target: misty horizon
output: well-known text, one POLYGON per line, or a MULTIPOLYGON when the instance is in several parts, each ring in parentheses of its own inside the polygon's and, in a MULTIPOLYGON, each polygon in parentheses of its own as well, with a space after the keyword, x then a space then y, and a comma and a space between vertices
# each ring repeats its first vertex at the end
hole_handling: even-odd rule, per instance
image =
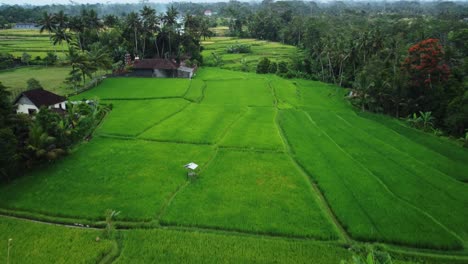
MULTIPOLYGON (((166 0, 142 0, 110 0, 106 1, 94 0, 36 0, 32 1, 22 0, 18 0, 13 4, 11 2, 4 0, 0 0, 0 6, 5 5, 12 5, 32 6, 55 5, 70 5, 93 4, 158 4, 165 4, 173 2, 181 2, 204 3, 229 2, 229 0, 184 0, 180 1, 166 0)), ((441 2, 436 0, 415 0, 411 1, 391 0, 347 0, 343 1, 329 0, 320 0, 316 1, 312 0, 308 1, 307 0, 304 2, 315 2, 319 3, 334 2, 355 2, 353 3, 379 2, 441 2)), ((241 2, 261 2, 261 0, 238 0, 241 2)), ((458 0, 456 1, 448 1, 451 2, 467 2, 468 0, 458 0)))

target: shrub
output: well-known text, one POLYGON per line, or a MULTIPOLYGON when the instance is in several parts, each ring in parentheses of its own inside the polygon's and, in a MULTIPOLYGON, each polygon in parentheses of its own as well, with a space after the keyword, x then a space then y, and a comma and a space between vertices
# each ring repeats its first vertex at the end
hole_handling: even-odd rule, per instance
POLYGON ((282 61, 278 63, 278 73, 283 74, 287 73, 288 71, 288 67, 287 62, 283 61, 282 61))
POLYGON ((38 80, 34 78, 31 78, 27 80, 27 89, 30 90, 43 88, 39 81, 38 80))
POLYGON ((277 63, 275 62, 271 62, 269 66, 269 73, 276 73, 277 71, 277 63))
POLYGON ((250 45, 245 44, 241 44, 237 43, 227 47, 227 53, 250 53, 251 51, 250 45))
POLYGON ((265 57, 266 58, 261 59, 258 64, 257 67, 256 72, 260 74, 265 74, 269 72, 270 62, 270 60, 269 59, 265 57))

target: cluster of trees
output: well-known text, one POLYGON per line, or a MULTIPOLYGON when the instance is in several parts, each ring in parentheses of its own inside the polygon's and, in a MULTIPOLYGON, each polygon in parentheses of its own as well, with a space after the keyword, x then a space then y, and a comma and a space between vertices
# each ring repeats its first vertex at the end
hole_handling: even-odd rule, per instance
POLYGON ((125 54, 130 53, 135 57, 146 58, 169 58, 179 60, 189 58, 195 65, 202 62, 200 39, 211 35, 207 21, 200 16, 185 15, 183 20, 179 19, 179 12, 171 5, 164 14, 157 14, 156 10, 148 6, 144 6, 140 11, 130 13, 123 17, 108 15, 100 18, 94 10, 82 9, 79 15, 69 16, 62 11, 53 14, 44 12, 38 22, 41 32, 47 32, 53 45, 62 45, 62 52, 66 53, 67 62, 73 67, 67 80, 75 89, 86 83, 86 78, 94 78, 95 73, 123 67, 125 54), (63 43, 67 45, 67 52, 65 52, 63 43))
MULTIPOLYGON (((71 104, 67 105, 67 113, 63 116, 43 106, 33 119, 29 115, 21 114, 15 114, 10 98, 10 92, 6 90, 6 87, 0 83, 0 150, 0 181, 7 181, 18 175, 24 170, 44 163, 51 162, 66 154, 73 145, 77 142, 88 136, 102 118, 107 109, 96 102, 90 105, 85 103, 71 104)), ((28 86, 32 88, 37 88, 41 85, 33 79, 28 81, 28 86)))
POLYGON ((468 40, 467 20, 463 18, 468 17, 468 4, 444 2, 423 4, 422 2, 380 3, 369 5, 354 3, 348 5, 342 2, 336 2, 327 7, 321 7, 312 2, 283 2, 263 1, 247 18, 241 29, 250 37, 281 42, 298 46, 306 52, 306 57, 299 62, 294 59, 289 63, 287 76, 305 77, 354 89, 351 98, 352 102, 364 110, 384 113, 400 117, 430 112, 434 126, 456 136, 462 136, 468 128, 468 50, 466 44, 468 40))

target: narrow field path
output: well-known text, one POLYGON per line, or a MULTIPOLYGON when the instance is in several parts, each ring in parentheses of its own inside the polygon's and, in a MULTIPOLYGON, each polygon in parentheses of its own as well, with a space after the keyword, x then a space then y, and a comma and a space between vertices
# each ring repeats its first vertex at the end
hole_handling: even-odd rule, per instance
POLYGON ((352 240, 333 212, 330 206, 327 202, 323 194, 318 187, 312 180, 311 178, 295 160, 289 144, 278 121, 278 114, 280 110, 278 107, 278 100, 274 88, 268 83, 275 100, 274 102, 274 106, 276 109, 275 120, 275 124, 279 134, 281 138, 286 151, 286 153, 292 163, 298 170, 304 178, 309 184, 312 193, 314 193, 317 201, 324 214, 333 225, 339 237, 347 243, 350 243, 352 240))

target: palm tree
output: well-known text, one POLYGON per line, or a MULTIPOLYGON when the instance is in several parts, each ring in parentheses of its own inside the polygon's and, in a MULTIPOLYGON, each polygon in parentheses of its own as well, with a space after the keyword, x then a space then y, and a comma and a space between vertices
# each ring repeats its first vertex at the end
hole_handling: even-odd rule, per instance
POLYGON ((140 30, 142 26, 141 27, 141 22, 138 14, 134 12, 130 12, 132 13, 128 14, 126 24, 130 27, 134 34, 134 51, 135 57, 138 53, 138 33, 140 30))
POLYGON ((90 64, 95 66, 96 70, 99 69, 108 70, 112 68, 112 60, 110 55, 107 49, 98 42, 90 46, 92 47, 88 53, 88 57, 90 64))
POLYGON ((156 10, 151 8, 147 6, 144 6, 140 13, 141 16, 142 28, 143 43, 142 48, 142 54, 143 58, 145 56, 146 44, 146 40, 154 35, 159 29, 158 22, 158 18, 156 15, 156 10))
POLYGON ((171 36, 175 31, 178 26, 177 21, 178 12, 176 8, 172 5, 171 5, 163 16, 162 20, 164 23, 164 27, 168 33, 167 36, 168 36, 169 46, 169 54, 172 55, 172 47, 171 36))
POLYGON ((361 72, 353 83, 353 87, 355 88, 356 92, 356 96, 359 100, 359 102, 361 106, 361 110, 365 112, 365 106, 370 102, 370 98, 369 93, 370 89, 374 87, 374 82, 370 81, 365 71, 361 72))
POLYGON ((63 151, 54 147, 53 145, 55 138, 50 136, 44 131, 40 125, 34 123, 30 128, 28 140, 27 145, 27 149, 31 151, 34 155, 34 158, 39 159, 46 159, 51 160, 56 159, 57 155, 58 154, 63 151))
POLYGON ((68 17, 64 12, 63 10, 62 10, 57 13, 56 13, 54 17, 55 17, 55 21, 57 25, 57 27, 62 29, 65 30, 68 28, 68 22, 69 18, 68 17))
POLYGON ((86 76, 92 78, 92 73, 95 68, 90 62, 88 57, 86 53, 80 52, 73 47, 70 47, 69 52, 67 55, 67 59, 71 66, 72 66, 72 71, 71 69, 70 75, 74 75, 78 72, 80 72, 82 76, 83 80, 83 87, 85 84, 86 80, 86 76))
POLYGON ((54 35, 50 38, 53 40, 53 44, 54 46, 58 44, 60 44, 62 47, 62 51, 65 55, 65 52, 63 46, 63 42, 64 40, 67 44, 68 49, 69 48, 69 44, 72 38, 71 37, 63 28, 60 27, 56 27, 58 28, 54 29, 54 35))
MULTIPOLYGON (((49 39, 51 40, 51 33, 56 27, 56 22, 55 17, 54 15, 47 12, 44 12, 41 18, 40 20, 39 18, 38 24, 40 27, 40 33, 42 33, 45 31, 47 31, 49 35, 49 39)), ((56 54, 56 49, 55 52, 56 54)))

